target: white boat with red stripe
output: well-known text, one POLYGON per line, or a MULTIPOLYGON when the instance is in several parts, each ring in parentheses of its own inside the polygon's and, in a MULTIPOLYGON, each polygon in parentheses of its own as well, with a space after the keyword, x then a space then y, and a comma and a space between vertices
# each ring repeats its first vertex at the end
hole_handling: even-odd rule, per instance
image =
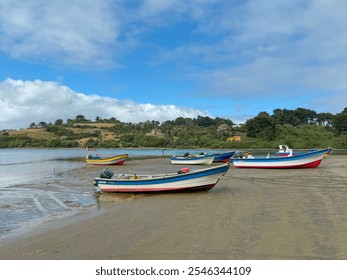
POLYGON ((279 169, 302 168, 317 168, 320 164, 323 158, 327 156, 331 153, 332 149, 333 148, 329 148, 321 150, 304 153, 303 154, 284 156, 277 156, 255 157, 251 155, 248 155, 244 157, 236 158, 232 158, 233 165, 237 168, 264 168, 279 169))

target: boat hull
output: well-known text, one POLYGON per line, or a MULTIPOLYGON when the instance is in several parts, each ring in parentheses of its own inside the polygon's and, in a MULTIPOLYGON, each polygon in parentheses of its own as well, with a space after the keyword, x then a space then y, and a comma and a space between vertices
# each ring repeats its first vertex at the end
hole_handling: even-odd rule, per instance
POLYGON ((203 156, 201 157, 174 157, 170 158, 170 160, 172 164, 191 165, 211 165, 214 160, 215 156, 203 156))
POLYGON ((331 148, 322 150, 311 152, 294 156, 282 157, 282 156, 271 158, 248 158, 232 159, 234 167, 239 168, 257 168, 280 169, 303 168, 317 168, 320 164, 322 160, 325 156, 331 152, 331 148))
POLYGON ((104 192, 131 193, 151 193, 174 192, 189 192, 194 191, 209 190, 213 188, 224 174, 226 173, 229 168, 229 163, 200 170, 190 173, 161 175, 156 178, 153 174, 153 178, 141 179, 124 179, 120 178, 116 179, 95 178, 95 184, 104 192))
POLYGON ((87 158, 86 161, 88 165, 98 166, 117 165, 123 165, 125 161, 128 156, 128 154, 122 154, 124 155, 120 155, 112 157, 96 159, 92 159, 87 158))
POLYGON ((233 156, 235 152, 233 151, 231 152, 224 153, 218 154, 214 154, 215 158, 214 158, 213 162, 229 162, 231 157, 233 156))

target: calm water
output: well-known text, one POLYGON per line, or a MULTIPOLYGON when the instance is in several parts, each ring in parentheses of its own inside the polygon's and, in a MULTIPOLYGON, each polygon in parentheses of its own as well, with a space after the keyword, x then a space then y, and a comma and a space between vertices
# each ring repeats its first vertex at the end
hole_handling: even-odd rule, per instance
MULTIPOLYGON (((82 168, 86 165, 83 160, 79 161, 70 160, 76 158, 84 158, 85 154, 85 149, 0 149, 0 244, 16 235, 24 233, 39 223, 50 220, 73 214, 96 205, 95 188, 90 180, 85 182, 72 177, 69 172, 70 170, 82 168)), ((123 150, 99 149, 98 153, 104 156, 118 154, 128 153, 130 157, 153 156, 167 156, 183 154, 188 150, 158 150, 154 149, 142 150, 123 150)), ((199 150, 195 150, 191 153, 197 153, 202 152, 199 150)))

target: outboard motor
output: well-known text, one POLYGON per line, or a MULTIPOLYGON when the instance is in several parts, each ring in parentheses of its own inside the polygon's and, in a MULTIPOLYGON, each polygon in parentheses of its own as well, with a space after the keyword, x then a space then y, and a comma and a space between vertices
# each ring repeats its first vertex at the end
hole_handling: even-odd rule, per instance
POLYGON ((184 155, 184 157, 189 157, 190 155, 189 151, 188 153, 187 151, 184 155))
POLYGON ((114 173, 113 171, 108 169, 104 169, 104 171, 103 169, 100 175, 100 179, 101 178, 111 179, 114 174, 114 173))

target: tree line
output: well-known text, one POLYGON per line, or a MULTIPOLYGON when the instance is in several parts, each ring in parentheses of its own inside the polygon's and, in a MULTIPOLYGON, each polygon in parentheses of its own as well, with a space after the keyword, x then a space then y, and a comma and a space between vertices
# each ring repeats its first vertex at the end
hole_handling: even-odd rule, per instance
POLYGON ((36 139, 27 134, 12 135, 7 131, 0 131, 0 148, 27 147, 80 147, 80 139, 87 139, 84 145, 97 148, 139 148, 143 147, 164 148, 200 148, 223 149, 266 148, 277 148, 278 144, 287 144, 294 148, 321 148, 329 146, 342 149, 347 149, 347 108, 338 114, 324 113, 317 113, 311 109, 298 108, 294 110, 282 109, 275 109, 272 114, 261 112, 253 118, 249 119, 242 125, 236 125, 231 120, 223 118, 212 118, 205 116, 199 116, 195 118, 187 118, 179 117, 174 120, 162 122, 151 120, 138 123, 122 122, 114 118, 104 119, 97 116, 93 122, 82 115, 77 115, 75 119, 69 119, 65 122, 61 119, 57 119, 53 124, 42 121, 37 124, 31 123, 27 128, 41 128, 53 135, 50 139, 36 139), (103 139, 101 131, 115 135, 112 139, 103 139), (231 136, 241 136, 241 141, 228 141, 231 136), (112 124, 104 127, 95 124, 105 123, 112 124), (78 133, 75 128, 79 128, 78 133))

